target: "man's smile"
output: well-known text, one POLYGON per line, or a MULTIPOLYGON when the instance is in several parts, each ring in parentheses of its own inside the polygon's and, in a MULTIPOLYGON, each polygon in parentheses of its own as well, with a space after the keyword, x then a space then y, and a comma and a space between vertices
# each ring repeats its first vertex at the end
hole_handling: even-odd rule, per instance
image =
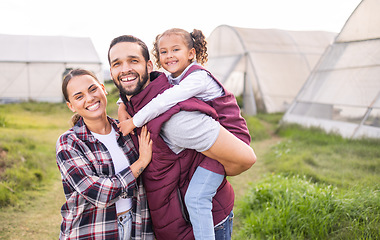
POLYGON ((127 76, 123 76, 119 79, 123 82, 127 82, 135 80, 137 77, 138 76, 133 75, 129 75, 127 76))

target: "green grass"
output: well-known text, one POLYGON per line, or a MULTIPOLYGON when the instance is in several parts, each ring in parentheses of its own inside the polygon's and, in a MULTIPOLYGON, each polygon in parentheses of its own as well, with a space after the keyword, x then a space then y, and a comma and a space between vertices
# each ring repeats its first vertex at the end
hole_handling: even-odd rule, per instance
POLYGON ((380 140, 368 139, 354 140, 346 139, 334 134, 327 134, 317 128, 307 129, 294 125, 284 125, 276 132, 285 139, 275 146, 267 153, 265 157, 268 169, 273 172, 277 172, 301 175, 305 175, 311 178, 315 182, 320 182, 346 188, 358 185, 367 185, 371 186, 375 183, 380 183, 380 140))
POLYGON ((237 214, 243 218, 243 223, 234 239, 378 239, 380 231, 380 220, 379 216, 380 210, 380 194, 378 189, 364 188, 358 188, 354 191, 350 191, 343 193, 329 185, 314 183, 305 177, 294 176, 288 177, 281 175, 271 175, 253 186, 243 199, 237 205, 237 214))
POLYGON ((108 93, 107 98, 107 114, 112 117, 115 118, 117 118, 117 105, 116 103, 119 98, 119 92, 112 81, 107 81, 105 84, 106 89, 108 93))
POLYGON ((71 114, 63 104, 28 103, 0 105, 0 114, 2 120, 0 126, 0 208, 10 205, 22 204, 22 200, 32 197, 35 191, 49 183, 56 173, 55 154, 55 143, 59 134, 69 127, 67 120, 71 114))
POLYGON ((259 141, 267 139, 271 137, 269 132, 268 129, 267 125, 266 125, 261 121, 257 118, 251 118, 245 117, 249 131, 250 131, 252 140, 257 141, 259 141))
POLYGON ((306 129, 296 125, 283 125, 277 128, 276 133, 281 140, 262 155, 258 160, 264 162, 267 177, 252 183, 244 197, 237 202, 234 209, 238 219, 238 229, 235 233, 234 239, 380 239, 380 140, 370 139, 351 140, 343 138, 335 134, 328 134, 317 128, 306 129))
POLYGON ((265 140, 271 138, 273 134, 276 130, 278 124, 281 119, 283 114, 281 113, 278 113, 274 114, 258 114, 257 116, 253 117, 249 117, 243 116, 246 120, 248 128, 251 134, 251 137, 253 141, 260 141, 265 140))

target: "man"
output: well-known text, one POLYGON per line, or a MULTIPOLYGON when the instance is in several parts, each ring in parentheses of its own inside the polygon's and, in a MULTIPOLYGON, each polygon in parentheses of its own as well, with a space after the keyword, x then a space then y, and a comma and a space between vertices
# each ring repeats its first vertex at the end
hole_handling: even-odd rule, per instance
MULTIPOLYGON (((186 214, 182 204, 182 198, 186 191, 189 181, 197 166, 202 164, 216 168, 219 163, 204 156, 218 160, 224 167, 229 175, 236 175, 249 168, 256 160, 253 150, 218 124, 213 118, 217 118, 216 111, 206 104, 196 99, 190 99, 179 104, 147 124, 153 140, 153 160, 144 172, 143 176, 154 227, 157 239, 193 239, 191 225, 186 222, 186 214), (216 129, 214 138, 215 142, 210 144, 208 139, 194 141, 186 136, 191 131, 189 127, 201 132, 200 136, 207 135, 208 129, 202 129, 202 126, 211 125, 215 126, 211 129, 216 129), (201 154, 195 151, 192 144, 204 143, 212 146, 201 154), (183 149, 177 155, 172 151, 177 148, 183 149), (178 123, 175 119, 181 119, 178 123), (184 134, 178 134, 179 130, 184 134)), ((144 106, 158 94, 170 87, 165 75, 153 71, 153 65, 149 58, 149 53, 145 44, 140 40, 131 36, 121 36, 113 40, 110 46, 108 54, 110 65, 111 75, 115 84, 119 88, 121 97, 128 108, 128 112, 132 115, 144 106)), ((223 230, 216 230, 216 236, 225 234, 224 239, 230 239, 232 228, 232 211, 234 196, 231 185, 225 179, 214 196, 213 207, 214 223, 223 230)))

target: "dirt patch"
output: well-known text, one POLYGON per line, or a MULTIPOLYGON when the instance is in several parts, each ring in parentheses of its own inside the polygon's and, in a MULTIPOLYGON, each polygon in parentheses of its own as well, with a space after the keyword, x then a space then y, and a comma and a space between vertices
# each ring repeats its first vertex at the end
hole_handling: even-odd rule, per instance
POLYGON ((251 168, 237 176, 229 177, 229 181, 232 185, 234 189, 235 193, 235 199, 238 200, 242 198, 246 193, 249 188, 251 182, 255 182, 262 178, 264 174, 268 172, 265 166, 264 162, 265 160, 263 156, 269 151, 270 151, 271 147, 277 144, 281 141, 281 138, 276 136, 270 139, 262 140, 264 141, 253 142, 252 145, 253 148, 257 157, 257 161, 251 168))

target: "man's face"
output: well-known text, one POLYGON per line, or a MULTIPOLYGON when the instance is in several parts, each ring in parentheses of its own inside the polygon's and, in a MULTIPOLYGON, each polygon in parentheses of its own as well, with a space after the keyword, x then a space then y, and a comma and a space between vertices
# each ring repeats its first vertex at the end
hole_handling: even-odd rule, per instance
POLYGON ((128 99, 132 96, 137 94, 149 84, 149 74, 153 69, 153 65, 151 61, 146 62, 142 54, 142 50, 140 46, 136 43, 126 42, 120 42, 115 45, 111 48, 109 52, 110 64, 110 70, 112 78, 115 84, 120 90, 121 94, 126 95, 128 99))

